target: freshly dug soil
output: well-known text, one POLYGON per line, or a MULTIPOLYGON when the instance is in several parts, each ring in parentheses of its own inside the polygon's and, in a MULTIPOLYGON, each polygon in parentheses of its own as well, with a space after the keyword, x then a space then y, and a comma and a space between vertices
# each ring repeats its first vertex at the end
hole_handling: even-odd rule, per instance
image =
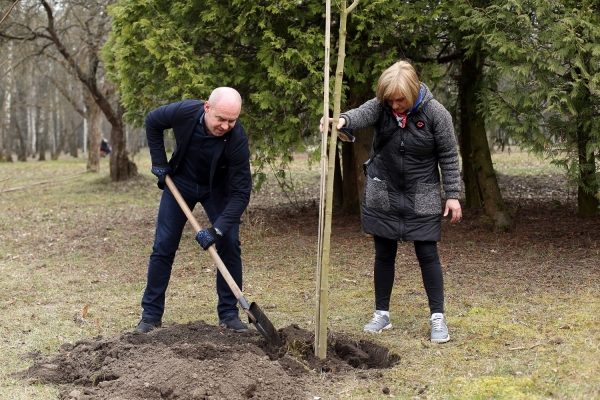
POLYGON ((38 354, 28 355, 36 362, 19 376, 34 382, 60 384, 62 399, 125 399, 129 400, 142 399, 312 399, 318 395, 319 382, 325 373, 334 379, 357 369, 377 369, 390 367, 399 361, 399 357, 380 345, 363 340, 355 341, 342 336, 329 335, 327 357, 322 360, 314 355, 314 334, 293 325, 279 330, 283 345, 274 349, 253 327, 244 333, 235 333, 227 329, 197 321, 186 324, 175 324, 155 330, 149 333, 127 332, 108 337, 81 340, 74 344, 62 344, 59 354, 43 357, 38 354))

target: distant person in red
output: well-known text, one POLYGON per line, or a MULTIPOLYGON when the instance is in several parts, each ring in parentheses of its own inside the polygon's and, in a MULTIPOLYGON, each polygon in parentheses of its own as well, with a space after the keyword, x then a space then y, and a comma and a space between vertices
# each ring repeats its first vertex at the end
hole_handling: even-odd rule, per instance
POLYGON ((102 138, 102 140, 100 146, 100 155, 104 157, 110 153, 112 149, 108 142, 105 138, 102 138))

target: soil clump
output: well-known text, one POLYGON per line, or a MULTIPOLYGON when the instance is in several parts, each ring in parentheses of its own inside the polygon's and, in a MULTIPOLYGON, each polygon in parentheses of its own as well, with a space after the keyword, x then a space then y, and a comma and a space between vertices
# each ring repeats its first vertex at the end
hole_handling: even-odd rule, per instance
POLYGON ((355 340, 339 335, 329 334, 327 357, 322 360, 314 355, 314 334, 294 325, 279 329, 284 346, 274 349, 253 328, 244 333, 238 333, 200 321, 183 324, 173 324, 148 333, 126 332, 111 336, 80 340, 74 344, 64 343, 57 354, 49 356, 34 354, 26 356, 34 360, 34 364, 18 376, 33 382, 59 384, 61 399, 128 399, 279 399, 311 399, 318 395, 320 381, 342 378, 351 371, 387 368, 398 362, 401 358, 380 345, 364 340, 355 340))

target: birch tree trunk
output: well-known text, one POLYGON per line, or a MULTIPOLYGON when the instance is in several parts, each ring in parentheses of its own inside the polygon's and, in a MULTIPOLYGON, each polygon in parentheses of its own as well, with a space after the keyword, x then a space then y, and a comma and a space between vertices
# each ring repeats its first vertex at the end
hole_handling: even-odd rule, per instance
MULTIPOLYGON (((26 141, 27 145, 26 152, 26 156, 34 156, 36 153, 36 145, 37 137, 36 133, 37 127, 36 128, 37 113, 36 107, 29 103, 26 108, 27 122, 27 130, 26 141)), ((32 91, 32 96, 30 97, 30 101, 35 99, 35 88, 32 91)))
POLYGON ((54 87, 52 91, 51 102, 52 105, 50 115, 50 119, 48 123, 48 134, 50 147, 50 151, 51 159, 55 161, 55 156, 58 142, 57 135, 58 131, 59 109, 59 91, 54 87))
POLYGON ((6 89, 2 115, 2 121, 0 121, 0 162, 7 161, 12 161, 11 150, 9 144, 9 136, 11 120, 11 101, 12 97, 11 88, 9 83, 6 89))
POLYGON ((52 152, 52 160, 57 160, 61 153, 64 149, 66 132, 65 122, 66 118, 64 116, 65 111, 61 108, 57 108, 54 113, 55 114, 54 129, 54 149, 52 152))
POLYGON ((38 111, 39 115, 38 134, 37 133, 38 143, 38 153, 39 151, 38 161, 46 161, 46 154, 47 132, 47 122, 48 108, 40 108, 38 111))
POLYGON ((99 149, 102 136, 101 128, 102 116, 102 111, 91 96, 92 95, 86 95, 86 116, 84 124, 88 128, 87 137, 87 148, 90 150, 87 158, 87 172, 99 172, 100 168, 99 157, 99 149))
MULTIPOLYGON (((89 139, 89 130, 88 121, 86 117, 84 117, 83 122, 83 138, 84 148, 83 150, 84 154, 88 154, 89 148, 88 143, 89 139)), ((84 106, 85 115, 87 115, 88 111, 88 107, 84 106)))
MULTIPOLYGON (((12 161, 9 136, 11 121, 11 105, 13 85, 13 80, 12 67, 9 68, 3 80, 5 94, 0 123, 0 161, 12 161)), ((12 57, 12 43, 9 42, 7 46, 8 57, 9 61, 12 57)))
MULTIPOLYGON (((15 118, 14 122, 15 132, 17 156, 17 160, 21 162, 27 161, 27 133, 25 125, 25 132, 19 121, 23 119, 23 115, 18 115, 23 113, 24 111, 16 112, 14 116, 15 118)), ((25 113, 25 119, 27 116, 25 113)))

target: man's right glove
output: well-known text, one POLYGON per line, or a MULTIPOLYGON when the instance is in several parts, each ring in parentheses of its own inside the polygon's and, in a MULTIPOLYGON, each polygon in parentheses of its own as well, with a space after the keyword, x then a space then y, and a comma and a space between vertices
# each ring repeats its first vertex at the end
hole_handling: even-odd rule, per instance
POLYGON ((223 235, 218 229, 212 227, 203 229, 196 234, 196 239, 201 246, 205 251, 212 245, 223 235))
POLYGON ((152 166, 151 171, 151 173, 158 177, 158 181, 164 185, 165 181, 166 175, 171 174, 171 170, 170 166, 164 167, 158 167, 152 166))

